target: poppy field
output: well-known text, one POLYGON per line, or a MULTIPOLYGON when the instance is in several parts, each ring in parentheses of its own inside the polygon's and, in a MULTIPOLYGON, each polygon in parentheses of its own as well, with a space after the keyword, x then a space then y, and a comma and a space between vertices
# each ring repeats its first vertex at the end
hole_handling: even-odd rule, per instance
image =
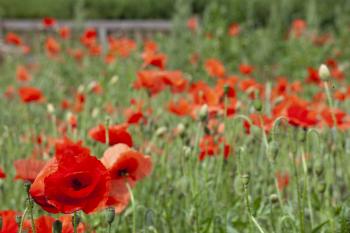
POLYGON ((96 28, 85 28, 79 31, 60 24, 53 18, 44 18, 41 23, 42 31, 25 34, 9 31, 4 34, 4 44, 14 52, 3 53, 0 66, 0 121, 0 233, 30 232, 34 233, 119 232, 148 233, 239 233, 243 232, 282 233, 350 232, 350 159, 350 119, 349 110, 350 86, 348 81, 350 49, 348 45, 350 37, 350 23, 343 18, 326 27, 319 27, 302 18, 293 18, 283 31, 273 26, 262 27, 242 22, 222 23, 214 9, 209 20, 194 16, 189 18, 175 20, 172 33, 135 38, 127 35, 109 35, 106 42, 101 41, 96 28))

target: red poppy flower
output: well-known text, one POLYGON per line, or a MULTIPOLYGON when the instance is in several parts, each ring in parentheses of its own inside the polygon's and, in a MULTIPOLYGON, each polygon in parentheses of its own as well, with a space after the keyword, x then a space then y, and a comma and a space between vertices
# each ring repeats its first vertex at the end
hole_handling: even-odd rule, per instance
POLYGON ((169 111, 173 113, 178 116, 186 116, 190 114, 193 108, 191 104, 187 101, 185 99, 181 99, 176 102, 172 101, 171 101, 168 106, 169 111))
POLYGON ((161 53, 158 53, 146 51, 142 54, 143 62, 144 60, 143 67, 150 65, 158 67, 158 68, 163 70, 165 67, 167 58, 165 54, 161 53))
POLYGON ((64 26, 60 28, 59 31, 60 37, 63 39, 68 39, 70 37, 71 33, 70 28, 65 26, 64 26))
POLYGON ((33 87, 29 87, 30 86, 26 87, 22 87, 18 89, 21 100, 25 103, 38 102, 42 101, 43 99, 44 98, 41 90, 33 87))
POLYGON ((117 144, 112 147, 108 148, 105 152, 101 160, 102 162, 108 170, 111 177, 111 189, 108 200, 106 205, 110 205, 115 206, 117 212, 121 212, 125 208, 128 203, 129 197, 129 193, 126 185, 126 181, 132 188, 136 183, 137 181, 142 179, 150 174, 152 170, 152 163, 151 158, 140 153, 134 150, 125 144, 117 144))
POLYGON ((208 74, 213 77, 219 78, 223 78, 225 75, 225 69, 224 65, 218 60, 213 58, 211 59, 206 60, 205 64, 205 68, 208 74))
POLYGON ((43 17, 42 23, 44 27, 48 28, 52 27, 56 25, 56 20, 54 18, 50 17, 45 17, 44 19, 43 17))
POLYGON ((15 179, 18 179, 28 181, 32 183, 33 183, 35 179, 40 172, 44 167, 46 164, 46 162, 41 160, 29 159, 19 159, 21 160, 17 160, 14 162, 14 166, 16 170, 16 174, 15 179))
POLYGON ((6 175, 2 169, 0 167, 0 179, 2 179, 6 178, 6 175))
POLYGON ((22 40, 17 34, 10 32, 8 34, 7 32, 6 38, 7 39, 5 39, 8 44, 12 44, 18 46, 22 44, 22 40))
MULTIPOLYGON (((0 229, 0 233, 17 233, 18 231, 18 225, 16 222, 16 217, 19 213, 16 212, 12 210, 2 210, 4 211, 0 211, 0 217, 2 221, 2 223, 0 229)), ((23 232, 31 232, 30 227, 31 226, 29 221, 27 220, 25 220, 23 224, 23 229, 22 227, 23 232)))
POLYGON ((35 180, 30 189, 30 193, 34 200, 45 210, 52 213, 70 213, 81 210, 86 213, 90 213, 104 205, 108 197, 110 179, 107 171, 103 164, 93 156, 87 154, 88 149, 81 146, 81 142, 74 143, 67 139, 62 143, 57 145, 55 157, 44 167, 35 180))
POLYGON ((319 77, 318 70, 315 69, 311 67, 309 67, 308 70, 308 77, 306 78, 306 82, 310 83, 319 84, 321 82, 321 78, 319 77))
POLYGON ((234 37, 238 35, 239 35, 240 31, 240 25, 237 23, 233 23, 229 26, 229 30, 228 32, 229 36, 234 37))
POLYGON ((60 45, 56 40, 56 39, 50 36, 46 39, 45 46, 46 52, 51 56, 55 56, 59 54, 61 49, 60 46, 60 45))
POLYGON ((251 66, 247 64, 240 64, 239 66, 239 70, 241 74, 248 75, 249 75, 254 71, 254 67, 251 66))
POLYGON ((25 82, 26 81, 30 81, 31 79, 31 77, 28 71, 24 66, 20 65, 18 67, 17 65, 16 72, 16 79, 19 81, 25 82))
POLYGON ((289 184, 289 182, 290 178, 288 173, 286 171, 285 173, 277 172, 276 175, 278 185, 278 189, 281 191, 283 191, 289 184))
POLYGON ((188 18, 187 25, 188 29, 192 30, 190 31, 195 31, 198 27, 198 22, 197 18, 193 16, 193 18, 192 16, 189 20, 188 18))
POLYGON ((154 95, 158 93, 163 90, 165 86, 164 85, 161 74, 159 71, 149 70, 142 70, 137 73, 137 79, 134 83, 133 87, 136 89, 140 89, 143 88, 147 90, 150 94, 154 95))
POLYGON ((317 120, 315 112, 313 112, 308 109, 304 106, 297 104, 293 104, 287 108, 287 116, 289 120, 289 123, 294 126, 307 127, 313 126, 317 124, 317 120))
MULTIPOLYGON (((129 145, 127 146, 131 146, 133 145, 133 141, 131 136, 127 130, 128 126, 125 124, 121 124, 119 125, 114 125, 109 127, 108 132, 109 145, 114 145, 118 143, 123 143, 129 145)), ((89 131, 89 136, 94 140, 102 143, 106 143, 106 130, 104 125, 99 125, 89 131)))

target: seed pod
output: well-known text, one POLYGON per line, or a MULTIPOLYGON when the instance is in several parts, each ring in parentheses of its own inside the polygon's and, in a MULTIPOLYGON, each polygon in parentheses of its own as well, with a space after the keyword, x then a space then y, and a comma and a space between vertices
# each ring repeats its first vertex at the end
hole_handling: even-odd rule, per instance
POLYGON ((62 222, 60 220, 56 220, 55 222, 54 220, 53 227, 53 233, 62 233, 62 222))
POLYGON ((107 222, 110 226, 114 221, 115 217, 115 208, 111 207, 108 207, 106 210, 106 216, 107 222))

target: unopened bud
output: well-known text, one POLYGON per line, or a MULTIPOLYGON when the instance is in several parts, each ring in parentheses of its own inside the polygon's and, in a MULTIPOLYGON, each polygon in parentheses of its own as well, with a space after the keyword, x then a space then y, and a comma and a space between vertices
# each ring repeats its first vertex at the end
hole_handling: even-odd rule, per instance
POLYGON ((178 124, 176 128, 177 132, 179 135, 183 135, 185 131, 185 125, 181 123, 179 124, 178 124))
POLYGON ((241 176, 241 181, 244 186, 247 186, 249 183, 250 179, 250 175, 247 173, 243 174, 241 176))
POLYGON ((78 89, 78 93, 83 93, 85 89, 84 85, 79 85, 77 91, 78 89))
POLYGON ((24 181, 24 186, 27 194, 29 194, 30 186, 31 188, 31 183, 27 181, 25 183, 24 181))
POLYGON ((108 207, 106 210, 106 219, 108 224, 111 225, 113 222, 115 218, 115 208, 113 207, 108 207))
POLYGON ((157 137, 161 137, 164 136, 167 131, 167 127, 163 126, 161 127, 160 127, 156 130, 155 134, 157 137))
POLYGON ((326 81, 328 80, 330 76, 330 72, 328 68, 325 64, 321 64, 321 67, 320 65, 318 73, 322 81, 326 81))
POLYGON ((92 111, 92 114, 91 114, 93 118, 96 118, 99 114, 100 111, 99 110, 96 106, 92 111))
POLYGON ((262 110, 262 104, 261 100, 257 99, 255 99, 253 103, 254 109, 259 112, 262 110))
POLYGON ((272 160, 275 160, 277 156, 279 151, 279 147, 277 142, 276 141, 272 141, 269 145, 269 149, 270 155, 272 160))
POLYGON ((53 114, 55 112, 55 108, 54 108, 53 104, 49 103, 48 105, 47 103, 47 112, 51 114, 53 114))
POLYGON ((190 155, 191 151, 191 148, 188 146, 184 146, 183 149, 185 157, 186 156, 190 155))
POLYGON ((322 182, 318 184, 317 187, 317 191, 320 193, 324 193, 326 189, 326 185, 325 182, 322 182))
POLYGON ((77 211, 72 217, 72 221, 73 227, 76 226, 78 226, 81 220, 80 216, 77 211))
POLYGON ((22 218, 22 216, 20 215, 16 215, 16 224, 19 225, 20 225, 22 218))
POLYGON ((224 86, 224 94, 227 96, 229 92, 230 88, 230 86, 226 84, 224 86))
POLYGON ((204 104, 204 106, 203 104, 199 111, 199 117, 201 121, 205 121, 207 119, 208 115, 208 105, 204 104))
POLYGON ((270 198, 271 203, 275 204, 276 203, 279 201, 278 195, 276 194, 272 194, 271 193, 270 198))
POLYGON ((62 222, 60 220, 56 220, 53 224, 53 233, 62 233, 62 222))
POLYGON ((115 75, 111 78, 110 83, 110 84, 114 84, 118 82, 119 78, 119 76, 115 75))

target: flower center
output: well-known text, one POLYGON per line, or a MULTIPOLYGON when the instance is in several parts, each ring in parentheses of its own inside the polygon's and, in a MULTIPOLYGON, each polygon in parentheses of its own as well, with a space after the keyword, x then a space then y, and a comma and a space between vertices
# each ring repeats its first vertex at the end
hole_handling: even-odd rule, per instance
POLYGON ((122 170, 121 168, 118 172, 118 176, 125 177, 123 176, 128 176, 128 169, 124 168, 122 170))

